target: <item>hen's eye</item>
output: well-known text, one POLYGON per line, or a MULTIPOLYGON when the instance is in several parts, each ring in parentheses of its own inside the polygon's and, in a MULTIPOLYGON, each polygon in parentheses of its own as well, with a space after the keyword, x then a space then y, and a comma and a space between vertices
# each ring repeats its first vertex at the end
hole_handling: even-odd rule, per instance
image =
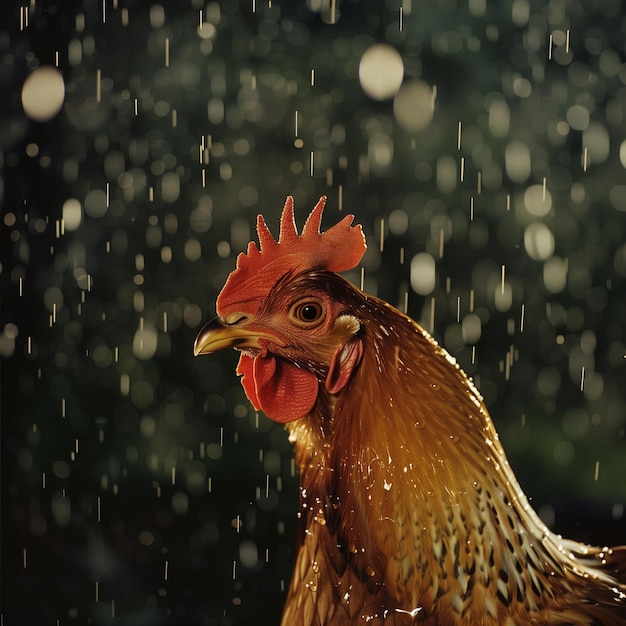
POLYGON ((325 315, 324 308, 321 303, 315 300, 308 299, 297 302, 291 309, 290 314, 292 321, 301 326, 306 326, 315 325, 322 321, 325 315))
POLYGON ((299 313, 301 318, 305 321, 315 321, 321 314, 319 306, 311 304, 301 306, 299 313))

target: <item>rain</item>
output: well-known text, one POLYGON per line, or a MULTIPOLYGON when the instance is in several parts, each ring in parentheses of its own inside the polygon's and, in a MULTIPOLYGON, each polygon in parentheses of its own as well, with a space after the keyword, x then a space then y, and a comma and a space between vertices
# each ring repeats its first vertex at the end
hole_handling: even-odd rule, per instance
POLYGON ((250 406, 235 374, 235 352, 193 358, 192 345, 199 328, 215 314, 215 300, 239 254, 254 237, 255 216, 262 212, 274 233, 286 195, 294 195, 299 225, 321 195, 328 195, 325 228, 352 212, 365 229, 369 246, 360 268, 346 274, 351 281, 405 311, 440 341, 475 382, 491 412, 512 466, 533 506, 553 530, 573 539, 606 545, 625 542, 626 462, 626 28, 621 1, 577 2, 438 0, 432 2, 331 0, 188 0, 170 4, 138 0, 76 0, 58 3, 35 0, 3 7, 0 23, 0 375, 2 446, 2 585, 0 620, 3 624, 236 624, 279 623, 295 553, 299 478, 286 432, 250 406))

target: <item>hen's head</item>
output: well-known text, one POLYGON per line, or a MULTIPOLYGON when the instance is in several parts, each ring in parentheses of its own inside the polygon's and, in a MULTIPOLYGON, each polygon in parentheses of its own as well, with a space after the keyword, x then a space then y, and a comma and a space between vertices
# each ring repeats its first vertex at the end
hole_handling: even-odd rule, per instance
POLYGON ((349 215, 324 233, 319 231, 326 198, 321 198, 307 219, 301 234, 296 229, 292 198, 288 196, 281 218, 279 240, 274 240, 261 214, 256 221, 260 247, 251 241, 246 252, 238 255, 236 268, 229 276, 217 300, 217 316, 200 331, 194 346, 194 354, 204 354, 231 347, 241 350, 237 373, 242 376, 243 388, 253 405, 276 421, 287 422, 307 415, 315 405, 321 384, 331 394, 338 393, 349 381, 362 356, 362 344, 358 332, 361 324, 348 310, 345 295, 347 283, 333 273, 355 268, 367 249, 361 226, 351 226, 353 216, 349 215))

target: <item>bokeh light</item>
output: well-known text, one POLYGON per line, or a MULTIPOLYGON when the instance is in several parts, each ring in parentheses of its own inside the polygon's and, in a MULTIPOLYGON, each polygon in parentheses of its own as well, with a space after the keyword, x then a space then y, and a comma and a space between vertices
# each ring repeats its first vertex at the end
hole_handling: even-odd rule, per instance
POLYGON ((401 127, 410 132, 417 132, 426 128, 431 122, 434 116, 435 104, 435 95, 432 88, 423 81, 419 80, 413 80, 405 83, 400 89, 394 99, 394 113, 397 120, 401 127))
POLYGON ((361 58, 359 66, 359 78, 361 86, 367 95, 376 100, 384 100, 392 97, 399 90, 404 74, 404 69, 401 55, 394 48, 386 44, 375 44, 366 50, 361 58))
POLYGON ((42 66, 32 71, 23 84, 21 95, 23 109, 26 115, 33 120, 41 122, 49 120, 59 113, 63 105, 65 93, 65 87, 62 75, 58 69, 48 66, 42 66))

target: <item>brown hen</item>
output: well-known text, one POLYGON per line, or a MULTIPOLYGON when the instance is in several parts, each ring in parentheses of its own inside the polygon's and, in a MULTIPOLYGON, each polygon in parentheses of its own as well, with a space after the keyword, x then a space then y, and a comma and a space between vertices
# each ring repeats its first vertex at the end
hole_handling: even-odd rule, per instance
POLYGON ((287 426, 301 473, 298 552, 282 620, 283 626, 406 625, 515 625, 542 624, 611 625, 626 624, 626 548, 592 547, 561 538, 550 531, 531 508, 507 462, 492 421, 478 391, 452 357, 415 322, 380 299, 367 295, 336 273, 356 267, 365 251, 364 235, 349 215, 323 234, 319 230, 325 197, 316 205, 300 235, 295 228, 292 198, 288 198, 282 215, 279 241, 275 241, 260 215, 257 226, 260 248, 253 242, 238 260, 217 300, 218 317, 202 329, 193 348, 196 355, 232 347, 242 352, 237 370, 253 407, 287 426))

